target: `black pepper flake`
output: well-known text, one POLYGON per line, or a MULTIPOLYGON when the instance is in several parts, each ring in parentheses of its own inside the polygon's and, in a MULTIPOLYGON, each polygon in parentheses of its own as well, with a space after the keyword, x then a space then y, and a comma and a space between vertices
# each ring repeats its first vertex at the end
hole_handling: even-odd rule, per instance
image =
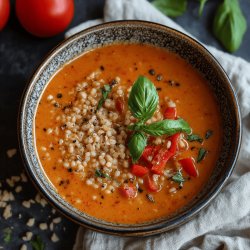
POLYGON ((100 68, 103 72, 105 69, 103 65, 101 65, 100 68))
POLYGON ((49 148, 52 150, 54 150, 54 147, 49 148))
POLYGON ((191 148, 192 152, 195 148, 193 145, 191 148))
POLYGON ((58 99, 62 98, 62 94, 60 93, 58 93, 57 96, 57 98, 60 98, 58 99))
POLYGON ((147 199, 151 202, 154 203, 155 203, 154 197, 150 194, 146 194, 147 199))
POLYGON ((52 166, 54 167, 51 169, 55 170, 56 168, 56 166, 52 166))
POLYGON ((45 128, 43 128, 43 131, 46 132, 48 130, 45 128))
POLYGON ((69 172, 71 173, 73 171, 72 168, 69 168, 68 171, 69 172))
POLYGON ((104 199, 104 197, 105 196, 101 195, 101 199, 104 199))
POLYGON ((76 140, 71 141, 74 143, 76 143, 76 140))
POLYGON ((117 84, 119 83, 114 79, 112 80, 110 80, 112 81, 108 84, 112 87, 117 84))
POLYGON ((163 76, 160 74, 159 74, 156 76, 156 80, 159 81, 163 80, 163 76))
POLYGON ((55 102, 54 105, 54 107, 58 108, 60 106, 59 103, 55 102))
POLYGON ((141 193, 143 192, 143 189, 140 187, 138 187, 138 192, 141 193))
POLYGON ((139 69, 136 67, 133 69, 136 71, 139 69))
POLYGON ((148 72, 149 74, 153 76, 154 74, 155 76, 155 70, 154 69, 150 69, 148 72))
POLYGON ((176 82, 175 85, 177 87, 181 86, 180 85, 180 83, 176 82))
POLYGON ((157 91, 161 91, 163 89, 159 87, 156 88, 157 91))

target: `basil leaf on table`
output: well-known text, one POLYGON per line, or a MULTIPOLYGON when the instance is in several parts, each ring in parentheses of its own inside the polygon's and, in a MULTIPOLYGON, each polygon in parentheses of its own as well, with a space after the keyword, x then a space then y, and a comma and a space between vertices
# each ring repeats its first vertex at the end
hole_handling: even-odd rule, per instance
POLYGON ((143 152, 147 144, 147 138, 143 133, 139 132, 135 132, 131 137, 129 141, 128 146, 132 160, 133 163, 137 162, 138 158, 139 159, 143 152))
POLYGON ((187 0, 155 0, 152 2, 154 6, 166 15, 172 17, 176 17, 180 16, 186 11, 187 7, 187 0))
POLYGON ((242 40, 247 28, 246 20, 242 13, 238 0, 224 0, 222 4, 220 4, 216 12, 213 24, 213 31, 216 37, 223 45, 229 52, 234 52, 240 47, 242 40))
POLYGON ((98 111, 100 109, 107 98, 109 93, 111 92, 112 87, 109 85, 104 85, 101 90, 102 92, 102 96, 98 103, 97 108, 98 111))
POLYGON ((182 119, 172 120, 166 120, 168 119, 152 123, 148 125, 143 125, 139 126, 139 129, 144 132, 150 135, 155 136, 169 135, 170 136, 178 132, 184 132, 188 134, 191 133, 191 129, 189 125, 186 121, 182 119))
POLYGON ((128 105, 131 112, 133 116, 141 121, 145 122, 146 121, 152 117, 157 107, 159 100, 158 94, 156 89, 154 85, 150 80, 143 76, 139 76, 137 80, 135 82, 131 90, 128 101, 128 105))
POLYGON ((204 8, 205 4, 208 0, 199 0, 200 4, 199 9, 199 16, 201 16, 204 8))
POLYGON ((192 134, 187 136, 187 140, 190 142, 197 141, 201 143, 203 142, 203 140, 199 135, 195 134, 192 134))

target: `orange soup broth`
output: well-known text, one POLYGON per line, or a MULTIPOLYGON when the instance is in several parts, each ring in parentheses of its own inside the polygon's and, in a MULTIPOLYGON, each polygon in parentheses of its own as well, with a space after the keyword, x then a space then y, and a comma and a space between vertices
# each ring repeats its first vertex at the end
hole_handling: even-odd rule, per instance
POLYGON ((215 98, 206 81, 192 66, 175 54, 165 50, 146 45, 134 44, 118 44, 96 49, 86 53, 67 64, 55 74, 49 83, 40 101, 37 111, 35 125, 35 135, 38 154, 43 168, 47 176, 59 194, 68 202, 78 209, 90 215, 110 222, 123 223, 140 223, 168 216, 185 206, 199 193, 208 180, 215 165, 220 150, 222 130, 219 110, 215 98), (182 158, 189 157, 197 158, 199 147, 207 148, 208 153, 204 160, 197 165, 199 176, 186 181, 182 189, 178 189, 178 184, 167 182, 160 192, 154 194, 155 203, 149 202, 145 196, 146 192, 141 193, 134 199, 123 198, 117 190, 112 194, 106 195, 99 190, 86 185, 79 175, 72 172, 70 173, 56 160, 61 157, 58 147, 59 136, 49 136, 45 133, 44 128, 54 128, 61 125, 55 119, 62 111, 51 106, 47 99, 48 94, 56 97, 57 93, 62 93, 64 103, 72 101, 68 93, 78 83, 83 81, 92 72, 101 66, 105 68, 101 78, 107 81, 117 76, 121 77, 121 84, 128 87, 132 85, 139 75, 143 75, 150 79, 162 91, 158 91, 160 101, 167 96, 176 102, 177 108, 177 114, 189 123, 194 133, 204 136, 208 129, 213 129, 213 135, 208 139, 203 141, 202 145, 198 142, 190 142, 188 151, 181 155, 182 158), (52 142, 54 149, 49 151, 51 159, 47 160, 41 146, 49 147, 52 142), (149 69, 153 69, 158 73, 162 74, 163 80, 157 82, 156 77, 149 74, 149 69), (170 86, 168 79, 180 83, 180 86, 170 86), (169 188, 173 186, 177 188, 177 193, 170 193, 169 188), (62 184, 60 180, 68 180, 67 185, 62 184), (92 199, 93 195, 97 196, 96 200, 92 199))

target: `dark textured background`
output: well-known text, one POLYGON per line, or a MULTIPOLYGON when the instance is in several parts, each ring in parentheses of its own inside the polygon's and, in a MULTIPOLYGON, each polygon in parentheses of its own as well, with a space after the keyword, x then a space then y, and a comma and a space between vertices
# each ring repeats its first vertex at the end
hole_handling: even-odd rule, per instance
MULTIPOLYGON (((11 16, 7 26, 0 34, 0 181, 8 177, 20 174, 23 168, 19 153, 9 160, 5 150, 18 147, 16 126, 19 101, 25 85, 35 69, 41 62, 45 55, 49 51, 63 39, 63 34, 51 38, 43 39, 35 38, 24 31, 20 26, 15 16, 14 9, 14 1, 12 0, 12 5, 11 16)), ((42 209, 37 205, 33 205, 30 209, 26 209, 21 206, 21 201, 33 198, 36 192, 32 184, 29 182, 24 185, 24 190, 16 196, 16 201, 12 202, 13 216, 9 220, 5 220, 1 217, 2 211, 0 207, 0 245, 5 249, 18 249, 22 243, 21 238, 26 231, 31 231, 35 234, 40 235, 46 244, 46 249, 71 249, 74 241, 77 225, 64 218, 62 223, 55 228, 56 233, 60 236, 60 240, 57 244, 50 241, 51 232, 39 230, 38 225, 41 222, 50 222, 55 215, 51 215, 51 208, 49 205, 42 209), (13 225, 13 232, 12 241, 8 244, 4 244, 2 230, 13 225), (34 216, 36 220, 36 225, 30 229, 26 225, 27 219, 34 216), (18 219, 18 214, 22 214, 22 218, 18 219)), ((214 38, 211 31, 211 24, 216 7, 220 1, 214 0, 209 0, 205 7, 204 13, 200 19, 198 16, 198 4, 196 0, 189 1, 188 11, 181 17, 174 20, 203 42, 223 50, 221 46, 214 38)), ((103 16, 103 12, 104 0, 75 0, 75 15, 70 27, 72 27, 86 20, 91 19, 99 18, 103 16)), ((249 26, 241 47, 235 54, 244 58, 250 62, 250 33, 249 26)), ((248 25, 250 26, 250 0, 241 0, 240 2, 244 13, 247 18, 248 25)))

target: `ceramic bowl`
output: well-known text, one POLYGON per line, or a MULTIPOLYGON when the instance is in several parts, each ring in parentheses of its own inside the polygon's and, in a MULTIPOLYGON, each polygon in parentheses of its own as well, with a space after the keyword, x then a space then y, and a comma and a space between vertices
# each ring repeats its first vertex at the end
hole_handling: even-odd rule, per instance
POLYGON ((239 107, 235 93, 228 77, 220 65, 216 60, 203 46, 193 39, 184 34, 165 26, 153 23, 141 21, 118 21, 96 26, 85 30, 73 36, 59 44, 47 57, 37 69, 29 83, 24 93, 21 105, 19 117, 19 131, 20 147, 27 172, 34 183, 52 205, 66 216, 83 226, 99 231, 113 234, 131 236, 143 236, 157 234, 174 228, 191 219, 215 197, 221 189, 233 171, 239 150, 241 137, 241 123, 239 107), (52 76, 63 66, 70 61, 87 51, 94 48, 116 42, 123 42, 144 43, 164 48, 178 54, 200 72, 206 79, 216 97, 219 104, 224 129, 222 147, 218 161, 209 180, 196 198, 189 204, 181 210, 169 217, 141 224, 135 224, 131 225, 110 223, 90 216, 78 210, 64 200, 57 192, 46 176, 40 164, 36 150, 34 136, 34 128, 35 116, 38 104, 42 94, 52 76))

